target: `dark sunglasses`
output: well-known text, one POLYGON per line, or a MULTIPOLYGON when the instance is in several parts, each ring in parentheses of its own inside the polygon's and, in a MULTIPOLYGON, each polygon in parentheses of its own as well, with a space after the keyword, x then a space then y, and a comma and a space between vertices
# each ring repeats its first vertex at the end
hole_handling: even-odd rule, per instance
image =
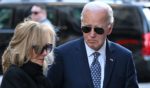
POLYGON ((40 54, 42 54, 44 51, 45 49, 49 54, 52 50, 53 46, 52 44, 46 44, 46 45, 41 48, 43 49, 39 49, 39 46, 37 45, 33 45, 32 47, 35 51, 35 53, 40 54))
POLYGON ((35 11, 34 11, 30 13, 37 15, 39 12, 35 11))
MULTIPOLYGON (((92 29, 92 27, 88 26, 85 26, 81 27, 81 28, 84 33, 89 33, 92 29)), ((104 33, 104 29, 99 27, 94 27, 94 31, 98 34, 103 34, 104 33)))

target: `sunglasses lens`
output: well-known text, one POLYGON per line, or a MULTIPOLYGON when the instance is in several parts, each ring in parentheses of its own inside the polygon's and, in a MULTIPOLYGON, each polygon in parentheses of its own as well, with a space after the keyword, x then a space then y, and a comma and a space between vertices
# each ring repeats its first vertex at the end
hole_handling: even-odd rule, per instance
POLYGON ((52 50, 52 44, 48 44, 50 45, 47 45, 47 51, 50 53, 52 50))
POLYGON ((33 12, 31 13, 37 15, 39 12, 33 12))
POLYGON ((46 50, 49 54, 52 50, 52 44, 47 44, 42 48, 41 53, 45 52, 43 51, 46 50))
POLYGON ((91 27, 82 26, 84 27, 81 28, 84 33, 87 33, 91 31, 91 27))
POLYGON ((41 52, 39 51, 39 47, 37 45, 33 45, 32 48, 34 49, 35 53, 39 54, 37 53, 41 52))
MULTIPOLYGON (((99 27, 95 27, 94 30, 97 34, 103 34, 104 33, 104 29, 99 27)), ((81 28, 84 33, 89 33, 90 32, 92 28, 90 27, 84 26, 81 28)))
POLYGON ((103 34, 104 33, 104 29, 102 28, 94 28, 94 31, 98 34, 103 34))
POLYGON ((40 54, 41 54, 45 51, 44 50, 46 50, 46 52, 50 53, 52 50, 52 44, 47 44, 41 49, 40 50, 39 46, 35 45, 31 47, 34 49, 35 53, 40 54))

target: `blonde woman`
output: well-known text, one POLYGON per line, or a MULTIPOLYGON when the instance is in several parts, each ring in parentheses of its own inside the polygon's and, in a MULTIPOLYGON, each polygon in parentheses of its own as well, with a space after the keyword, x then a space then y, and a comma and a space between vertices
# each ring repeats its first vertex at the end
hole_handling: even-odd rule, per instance
POLYGON ((55 32, 49 26, 32 21, 26 21, 24 22, 19 24, 15 29, 15 31, 13 37, 10 42, 2 57, 2 61, 3 71, 4 75, 3 76, 2 83, 0 88, 52 88, 50 84, 51 84, 43 74, 43 66, 45 66, 45 57, 47 57, 52 64, 53 58, 50 58, 49 59, 49 55, 51 55, 50 57, 52 57, 53 53, 53 49, 55 45, 55 32))

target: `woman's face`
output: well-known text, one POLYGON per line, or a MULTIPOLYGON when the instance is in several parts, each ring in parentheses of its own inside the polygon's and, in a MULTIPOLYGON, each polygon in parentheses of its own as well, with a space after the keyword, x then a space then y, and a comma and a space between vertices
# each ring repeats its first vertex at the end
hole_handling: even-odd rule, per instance
POLYGON ((42 66, 44 62, 44 57, 46 56, 51 52, 52 48, 52 44, 49 43, 45 44, 45 47, 44 45, 41 51, 37 53, 34 47, 31 49, 32 55, 31 56, 31 60, 29 61, 31 61, 42 66))
POLYGON ((50 31, 49 26, 43 25, 41 25, 41 30, 43 31, 40 32, 40 36, 34 39, 38 41, 34 43, 36 44, 31 46, 31 51, 30 49, 31 54, 30 57, 32 58, 29 60, 42 66, 43 66, 45 56, 47 56, 52 50, 54 42, 53 40, 52 33, 50 31), (41 38, 41 40, 37 40, 40 39, 41 38), (40 43, 40 44, 37 43, 41 42, 40 43))

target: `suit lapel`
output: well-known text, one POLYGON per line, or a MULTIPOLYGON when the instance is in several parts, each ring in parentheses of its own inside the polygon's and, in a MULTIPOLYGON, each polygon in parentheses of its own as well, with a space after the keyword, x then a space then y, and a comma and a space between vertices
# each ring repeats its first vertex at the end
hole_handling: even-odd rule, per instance
POLYGON ((81 42, 77 43, 80 45, 77 45, 77 53, 76 51, 77 55, 77 58, 79 62, 79 66, 78 66, 80 70, 78 71, 81 71, 82 76, 84 81, 87 85, 89 88, 94 88, 93 85, 92 79, 91 76, 90 68, 89 67, 87 55, 85 47, 84 40, 82 37, 79 41, 81 42))
MULTIPOLYGON (((76 46, 77 51, 76 52, 76 57, 79 63, 78 67, 79 67, 80 70, 78 71, 81 71, 81 76, 82 74, 83 79, 88 86, 90 88, 94 88, 91 76, 90 68, 89 67, 88 60, 85 47, 84 40, 82 37, 79 41, 79 43, 77 44, 80 44, 76 46)), ((112 46, 111 48, 111 43, 108 41, 107 40, 106 47, 106 61, 105 70, 105 74, 103 88, 107 88, 107 86, 109 82, 111 77, 111 73, 112 73, 115 62, 115 59, 113 55, 112 56, 113 48, 112 46)))
POLYGON ((105 67, 105 71, 104 75, 105 73, 104 77, 104 81, 103 88, 107 88, 108 83, 109 83, 111 77, 111 73, 112 73, 115 62, 115 59, 112 55, 113 47, 111 47, 111 43, 108 41, 107 40, 106 47, 106 62, 105 67))

